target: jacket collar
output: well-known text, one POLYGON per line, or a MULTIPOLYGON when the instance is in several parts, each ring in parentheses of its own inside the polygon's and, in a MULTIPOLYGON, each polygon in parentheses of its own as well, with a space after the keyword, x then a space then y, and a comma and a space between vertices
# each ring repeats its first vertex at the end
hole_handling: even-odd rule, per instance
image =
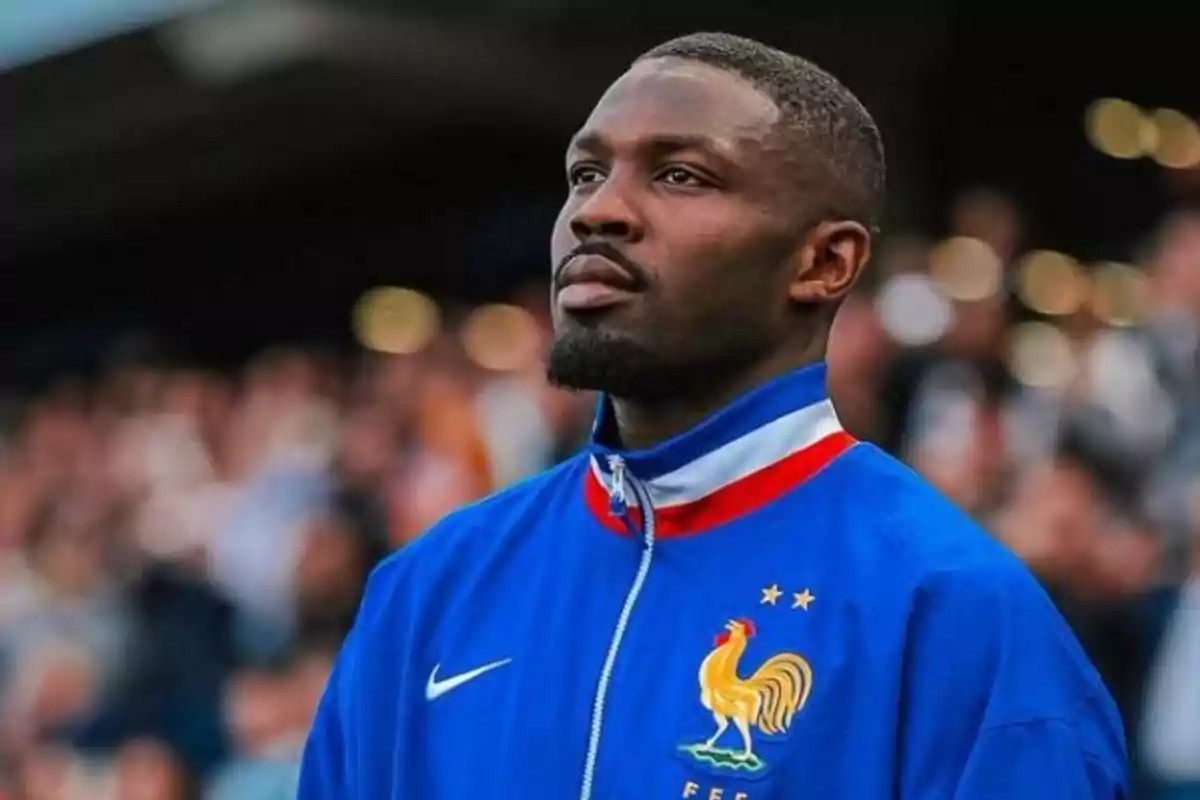
POLYGON ((590 510, 604 526, 622 533, 627 527, 609 505, 612 488, 611 456, 620 456, 628 474, 642 484, 653 505, 658 539, 676 537, 710 529, 765 505, 802 483, 855 443, 853 438, 843 430, 828 395, 826 365, 819 363, 794 371, 756 388, 687 431, 645 450, 622 450, 605 446, 598 436, 611 422, 612 409, 607 397, 599 400, 589 448, 591 465, 585 477, 585 499, 590 510))

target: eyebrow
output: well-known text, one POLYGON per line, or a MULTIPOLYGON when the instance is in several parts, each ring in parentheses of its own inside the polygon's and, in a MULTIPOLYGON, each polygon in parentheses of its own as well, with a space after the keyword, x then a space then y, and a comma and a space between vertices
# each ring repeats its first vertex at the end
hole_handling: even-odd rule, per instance
MULTIPOLYGON (((730 160, 731 154, 728 146, 723 146, 716 140, 708 136, 689 134, 657 134, 638 140, 638 149, 661 155, 686 150, 698 150, 724 160, 730 160)), ((584 129, 573 137, 567 149, 569 151, 581 151, 603 155, 611 155, 613 149, 604 136, 597 131, 584 129)))

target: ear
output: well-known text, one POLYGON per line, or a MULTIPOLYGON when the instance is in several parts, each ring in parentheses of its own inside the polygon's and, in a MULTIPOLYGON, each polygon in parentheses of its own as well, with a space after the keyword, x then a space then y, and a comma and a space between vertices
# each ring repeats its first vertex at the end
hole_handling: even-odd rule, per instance
POLYGON ((823 221, 812 228, 795 254, 793 275, 788 294, 794 302, 806 304, 825 304, 838 302, 850 292, 871 255, 871 235, 861 223, 846 221, 823 221))

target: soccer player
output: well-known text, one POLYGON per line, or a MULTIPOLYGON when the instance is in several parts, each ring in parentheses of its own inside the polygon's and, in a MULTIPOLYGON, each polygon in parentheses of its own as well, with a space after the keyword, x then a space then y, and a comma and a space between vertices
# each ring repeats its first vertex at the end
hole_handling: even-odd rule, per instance
POLYGON ((450 515, 375 571, 322 703, 303 760, 300 800, 531 798, 761 800, 769 798, 1107 800, 1126 796, 1122 726, 1109 695, 1047 596, 1023 566, 906 467, 843 431, 827 393, 823 356, 832 317, 868 260, 885 188, 880 134, 866 109, 837 80, 804 59, 728 34, 696 34, 663 43, 637 60, 605 93, 566 151, 567 198, 551 240, 555 341, 548 372, 557 385, 600 392, 592 440, 584 452, 542 475, 450 515))

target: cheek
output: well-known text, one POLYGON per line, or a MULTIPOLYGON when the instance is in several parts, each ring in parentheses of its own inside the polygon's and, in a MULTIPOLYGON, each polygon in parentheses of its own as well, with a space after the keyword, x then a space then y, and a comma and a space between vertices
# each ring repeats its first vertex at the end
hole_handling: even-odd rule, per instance
POLYGON ((784 272, 786 253, 738 230, 722 230, 714 227, 698 233, 688 241, 672 248, 668 263, 678 266, 676 272, 670 276, 677 285, 679 304, 713 319, 748 319, 752 322, 764 321, 772 316, 774 307, 785 308, 787 288, 784 272))
POLYGON ((775 276, 795 245, 785 226, 757 205, 720 196, 691 199, 684 208, 678 203, 655 209, 653 229, 648 239, 658 242, 666 254, 665 264, 708 266, 713 273, 705 276, 732 285, 745 286, 758 278, 775 276))
POLYGON ((551 235, 551 269, 577 244, 577 240, 570 228, 570 221, 574 212, 573 204, 569 199, 563 206, 555 220, 551 235))
POLYGON ((663 309, 654 311, 653 320, 672 350, 701 357, 719 351, 756 349, 776 337, 778 317, 769 307, 770 295, 766 287, 734 273, 741 268, 735 263, 712 263, 694 264, 677 287, 663 286, 663 309))
MULTIPOLYGON (((663 209, 655 216, 659 218, 659 222, 650 233, 649 240, 655 241, 662 249, 669 264, 689 264, 724 263, 737 260, 750 246, 748 231, 731 219, 732 214, 722 209, 689 208, 685 214, 678 209, 663 209)), ((696 201, 696 205, 703 205, 703 201, 696 201)))

